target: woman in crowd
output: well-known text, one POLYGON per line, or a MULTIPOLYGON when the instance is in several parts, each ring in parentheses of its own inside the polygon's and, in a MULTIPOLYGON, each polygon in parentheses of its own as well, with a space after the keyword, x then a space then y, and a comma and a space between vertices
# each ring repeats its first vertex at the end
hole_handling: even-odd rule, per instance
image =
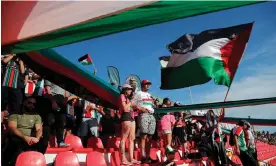
POLYGON ((133 90, 133 89, 129 84, 125 84, 122 88, 122 92, 120 96, 120 104, 119 102, 120 109, 122 116, 121 115, 122 127, 122 132, 120 145, 121 161, 121 165, 125 165, 140 164, 140 162, 135 160, 133 156, 134 152, 134 148, 135 130, 135 125, 134 114, 133 109, 134 105, 132 102, 132 98, 131 98, 133 90), (130 162, 126 159, 125 152, 125 147, 126 139, 129 139, 129 152, 130 162))
MULTIPOLYGON (((165 115, 161 118, 160 122, 161 130, 161 134, 163 138, 165 147, 171 146, 172 140, 172 130, 174 126, 175 122, 175 118, 173 114, 169 113, 165 115)), ((171 107, 171 102, 169 98, 164 98, 163 102, 162 107, 171 107)))
POLYGON ((184 112, 179 112, 175 114, 176 120, 175 126, 173 130, 174 139, 175 141, 173 142, 179 142, 181 145, 178 146, 182 146, 182 157, 184 158, 186 154, 187 150, 188 152, 187 145, 187 136, 186 129, 185 116, 184 112))

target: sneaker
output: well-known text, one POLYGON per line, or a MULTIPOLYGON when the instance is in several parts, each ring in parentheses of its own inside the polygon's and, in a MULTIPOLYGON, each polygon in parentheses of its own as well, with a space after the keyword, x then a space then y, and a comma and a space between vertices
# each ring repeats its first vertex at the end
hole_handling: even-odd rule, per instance
POLYGON ((63 142, 61 142, 60 144, 59 142, 59 147, 64 148, 71 146, 69 145, 71 144, 67 144, 63 142))

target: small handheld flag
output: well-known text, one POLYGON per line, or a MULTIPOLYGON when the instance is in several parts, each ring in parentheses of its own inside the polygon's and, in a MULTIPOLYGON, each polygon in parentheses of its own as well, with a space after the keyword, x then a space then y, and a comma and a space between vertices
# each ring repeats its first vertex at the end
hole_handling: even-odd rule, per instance
POLYGON ((90 58, 89 54, 85 54, 85 55, 79 58, 78 61, 79 62, 83 64, 81 65, 93 65, 94 70, 93 74, 94 73, 95 76, 97 71, 91 57, 90 58))
POLYGON ((83 64, 84 65, 92 65, 93 63, 91 57, 87 54, 85 54, 85 55, 79 58, 78 61, 79 62, 83 64))

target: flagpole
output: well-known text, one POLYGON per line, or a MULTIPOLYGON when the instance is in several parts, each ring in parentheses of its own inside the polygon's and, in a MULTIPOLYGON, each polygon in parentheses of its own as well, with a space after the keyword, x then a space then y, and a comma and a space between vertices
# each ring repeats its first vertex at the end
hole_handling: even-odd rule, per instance
POLYGON ((193 105, 193 101, 191 89, 189 86, 189 90, 190 98, 193 105))
POLYGON ((93 72, 95 76, 97 72, 95 65, 94 64, 94 63, 92 63, 94 71, 95 72, 93 72))

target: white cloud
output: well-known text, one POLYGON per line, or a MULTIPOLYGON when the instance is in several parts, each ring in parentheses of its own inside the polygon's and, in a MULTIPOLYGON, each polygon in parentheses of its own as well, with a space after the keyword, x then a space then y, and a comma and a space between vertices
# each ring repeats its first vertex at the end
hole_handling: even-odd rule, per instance
MULTIPOLYGON (((257 98, 276 97, 276 65, 272 66, 266 66, 262 65, 254 68, 248 68, 248 75, 243 77, 238 80, 234 80, 227 99, 228 101, 235 100, 252 99, 257 98)), ((276 104, 266 104, 268 105, 253 106, 233 108, 226 109, 226 117, 236 117, 247 118, 249 115, 251 118, 266 119, 276 119, 276 104)), ((200 100, 203 102, 212 102, 223 101, 226 91, 227 90, 219 88, 215 91, 203 94, 200 100)), ((276 131, 276 127, 268 129, 271 131, 276 131)), ((264 129, 268 130, 266 126, 264 129)))
MULTIPOLYGON (((269 40, 265 40, 265 42, 262 40, 258 42, 260 43, 255 43, 252 45, 249 46, 252 48, 247 48, 251 50, 249 51, 246 50, 245 54, 242 59, 241 62, 242 62, 254 59, 255 58, 263 57, 263 58, 274 55, 276 54, 276 48, 275 50, 276 42, 276 33, 273 34, 272 33, 269 40)), ((250 40, 249 43, 250 45, 250 40)))

